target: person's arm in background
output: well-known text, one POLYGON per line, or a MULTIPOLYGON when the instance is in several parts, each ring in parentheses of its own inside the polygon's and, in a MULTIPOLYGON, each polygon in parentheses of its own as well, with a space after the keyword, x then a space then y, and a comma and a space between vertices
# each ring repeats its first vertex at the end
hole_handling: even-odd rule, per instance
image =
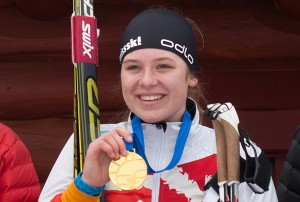
POLYGON ((37 201, 41 190, 40 183, 30 154, 24 143, 22 141, 12 129, 1 123, 0 124, 0 201, 18 201, 27 202, 37 201))
POLYGON ((296 202, 300 201, 300 156, 299 158, 300 152, 300 125, 299 125, 296 130, 295 135, 292 141, 287 154, 285 160, 282 171, 279 178, 279 181, 277 189, 278 198, 280 202, 288 201, 289 202, 296 202))

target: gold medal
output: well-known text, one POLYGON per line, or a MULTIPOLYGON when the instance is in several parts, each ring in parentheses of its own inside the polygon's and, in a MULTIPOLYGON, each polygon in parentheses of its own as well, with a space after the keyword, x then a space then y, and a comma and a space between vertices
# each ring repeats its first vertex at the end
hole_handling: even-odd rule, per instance
POLYGON ((127 156, 125 157, 121 157, 120 159, 112 161, 109 166, 109 176, 113 184, 122 190, 131 190, 135 189, 141 185, 142 185, 145 180, 147 176, 147 166, 143 158, 134 151, 135 152, 128 152, 127 156))

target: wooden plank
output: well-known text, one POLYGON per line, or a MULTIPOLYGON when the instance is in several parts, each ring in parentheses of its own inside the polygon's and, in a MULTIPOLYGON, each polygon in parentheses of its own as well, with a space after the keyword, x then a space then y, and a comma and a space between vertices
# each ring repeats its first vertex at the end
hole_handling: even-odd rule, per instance
POLYGON ((300 19, 300 2, 295 0, 276 0, 275 2, 276 4, 283 12, 284 13, 290 16, 295 17, 299 19, 300 19))
MULTIPOLYGON (((18 63, 7 63, 0 67, 0 119, 29 119, 56 116, 73 113, 73 66, 68 62, 53 62, 31 62, 23 63, 21 68, 18 63)), ((223 70, 221 67, 210 71, 206 69, 202 70, 200 81, 205 82, 206 92, 206 96, 210 103, 217 102, 232 102, 237 108, 247 110, 274 110, 299 109, 300 96, 299 91, 299 82, 300 70, 286 69, 270 71, 272 70, 239 71, 234 69, 223 70)), ((125 108, 124 102, 122 97, 119 76, 120 66, 116 63, 108 63, 102 62, 98 70, 98 77, 100 101, 100 106, 101 110, 119 110, 125 108)))
POLYGON ((267 152, 273 150, 273 152, 280 151, 286 152, 294 136, 295 129, 300 123, 299 116, 300 118, 300 109, 296 110, 267 110, 253 111, 255 110, 247 111, 239 110, 238 113, 240 118, 240 122, 241 126, 245 128, 248 132, 251 138, 260 146, 267 152))
POLYGON ((296 69, 291 69, 287 66, 279 70, 266 70, 262 69, 252 70, 222 70, 221 68, 212 70, 205 70, 202 72, 201 79, 205 84, 207 93, 208 100, 211 102, 232 102, 237 108, 247 110, 272 110, 299 109, 300 95, 299 91, 300 89, 299 81, 300 75, 300 70, 296 69))
POLYGON ((0 3, 0 7, 7 7, 15 5, 14 4, 14 0, 2 0, 0 3))
MULTIPOLYGON (((236 4, 206 3, 198 4, 194 3, 186 4, 175 4, 183 14, 194 19, 199 25, 204 35, 205 43, 204 49, 200 53, 201 59, 212 61, 216 59, 221 62, 222 60, 229 59, 235 60, 240 59, 251 59, 260 60, 274 58, 284 58, 287 60, 299 57, 300 47, 300 21, 291 19, 281 14, 272 4, 252 2, 236 4)), ((7 28, 0 30, 0 45, 1 60, 5 60, 9 56, 15 55, 15 59, 25 59, 24 54, 34 57, 37 55, 41 56, 47 53, 49 57, 56 57, 58 53, 65 55, 70 53, 70 27, 69 16, 62 17, 55 21, 42 21, 34 20, 21 14, 16 8, 6 8, 1 10, 0 15, 0 24, 7 28), (11 21, 4 20, 9 18, 11 21)), ((103 5, 95 5, 96 14, 101 32, 99 43, 99 56, 104 60, 115 61, 117 57, 119 41, 122 31, 131 18, 146 7, 140 4, 116 6, 107 4, 103 5)))
MULTIPOLYGON (((32 119, 56 116, 61 116, 67 114, 71 114, 73 110, 73 65, 69 62, 52 61, 50 62, 39 62, 15 63, 3 63, 0 69, 0 119, 32 119)), ((119 77, 120 68, 118 67, 113 71, 107 69, 104 74, 102 67, 99 67, 98 76, 100 103, 101 110, 106 110, 119 109, 124 106, 124 102, 121 96, 121 91, 119 77)))
MULTIPOLYGON (((236 108, 240 121, 239 125, 246 130, 249 135, 249 137, 271 157, 282 157, 287 151, 289 147, 294 136, 295 129, 300 123, 299 119, 300 115, 300 109, 296 110, 244 110, 236 108)), ((212 127, 211 122, 205 118, 205 125, 212 127)))

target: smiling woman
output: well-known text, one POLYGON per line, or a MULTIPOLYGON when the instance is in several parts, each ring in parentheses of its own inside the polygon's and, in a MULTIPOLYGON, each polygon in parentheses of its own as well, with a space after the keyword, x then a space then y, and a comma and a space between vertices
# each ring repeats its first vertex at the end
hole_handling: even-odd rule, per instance
MULTIPOLYGON (((196 101, 189 97, 189 90, 198 86, 198 80, 196 76, 198 61, 197 47, 193 33, 193 28, 188 20, 174 11, 162 8, 152 8, 142 12, 132 19, 125 30, 121 40, 120 47, 119 61, 121 66, 121 81, 123 96, 130 113, 127 121, 116 124, 100 124, 102 135, 91 143, 87 151, 82 173, 73 180, 73 135, 68 141, 56 162, 50 174, 40 197, 40 201, 96 201, 101 197, 107 201, 123 201, 127 202, 136 201, 152 202, 177 201, 204 201, 215 202, 219 200, 218 189, 214 189, 214 177, 217 171, 217 157, 215 131, 200 124, 200 110, 196 101), (127 161, 133 152, 140 155, 147 168, 146 177, 140 187, 130 186, 137 181, 139 176, 135 173, 137 167, 125 171, 134 173, 120 173, 115 169, 108 169, 119 160, 124 165, 129 165, 127 161), (112 180, 109 173, 114 173, 112 180)), ((274 185, 270 175, 271 171, 269 162, 260 148, 241 139, 241 143, 253 146, 236 153, 237 159, 241 161, 242 172, 239 187, 240 194, 239 201, 244 202, 252 202, 277 201, 274 185), (250 151, 255 154, 254 166, 247 160, 243 151, 248 155, 250 151), (263 177, 250 181, 255 173, 264 173, 263 177), (257 169, 255 162, 259 162, 261 166, 257 169)), ((235 146, 239 148, 239 140, 235 146)))

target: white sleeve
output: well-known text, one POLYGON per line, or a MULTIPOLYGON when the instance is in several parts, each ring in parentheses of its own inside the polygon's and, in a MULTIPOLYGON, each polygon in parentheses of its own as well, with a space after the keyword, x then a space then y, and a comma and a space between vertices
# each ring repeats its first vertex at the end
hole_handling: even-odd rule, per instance
POLYGON ((246 182, 241 183, 239 186, 239 202, 278 202, 276 191, 272 178, 269 185, 269 190, 261 194, 258 194, 254 193, 252 189, 248 186, 246 182))
POLYGON ((74 178, 73 174, 74 170, 73 168, 74 150, 74 134, 72 134, 65 145, 61 152, 52 169, 43 188, 39 198, 39 202, 48 202, 52 200, 56 195, 61 193, 65 191, 68 185, 72 182, 74 178))

